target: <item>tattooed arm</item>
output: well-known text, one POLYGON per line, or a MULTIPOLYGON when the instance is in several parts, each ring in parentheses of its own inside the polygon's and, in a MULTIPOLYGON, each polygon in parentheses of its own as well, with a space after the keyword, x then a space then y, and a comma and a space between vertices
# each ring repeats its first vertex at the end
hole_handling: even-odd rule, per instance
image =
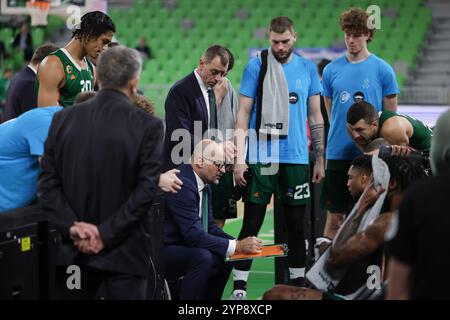
POLYGON ((308 98, 308 119, 310 128, 311 136, 311 140, 313 147, 315 160, 312 181, 314 183, 318 183, 322 180, 325 175, 324 164, 324 123, 320 108, 320 95, 316 95, 308 98))

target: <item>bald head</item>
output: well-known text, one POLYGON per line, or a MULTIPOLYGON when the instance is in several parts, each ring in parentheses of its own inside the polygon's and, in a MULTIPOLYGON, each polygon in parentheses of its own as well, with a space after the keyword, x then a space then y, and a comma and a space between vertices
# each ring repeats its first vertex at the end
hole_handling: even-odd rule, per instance
POLYGON ((201 141, 195 146, 193 154, 191 160, 193 163, 197 163, 197 160, 205 158, 210 159, 214 161, 223 161, 224 159, 224 154, 222 149, 217 143, 212 140, 208 139, 205 139, 201 141))
POLYGON ((215 142, 209 139, 204 139, 195 146, 193 154, 191 158, 191 164, 193 169, 202 180, 206 183, 212 183, 217 184, 220 178, 225 171, 224 166, 225 158, 223 149, 215 142))
POLYGON ((430 151, 431 161, 431 167, 434 175, 441 174, 445 172, 450 171, 450 109, 440 116, 434 129, 433 134, 432 142, 430 151))

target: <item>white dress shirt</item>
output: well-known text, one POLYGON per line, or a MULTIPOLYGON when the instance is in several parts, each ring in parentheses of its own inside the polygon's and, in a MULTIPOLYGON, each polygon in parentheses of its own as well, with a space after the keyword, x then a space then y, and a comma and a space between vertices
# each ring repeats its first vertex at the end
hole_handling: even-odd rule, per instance
POLYGON ((210 128, 210 108, 208 90, 209 89, 203 82, 203 81, 199 75, 197 69, 195 69, 194 72, 196 78, 199 84, 201 90, 204 97, 205 103, 207 107, 207 111, 208 117, 207 126, 209 130, 210 128))
POLYGON ((37 70, 34 68, 33 67, 31 64, 28 64, 28 67, 36 74, 37 74, 37 70))
MULTIPOLYGON (((204 188, 206 188, 206 184, 203 181, 197 174, 194 170, 194 174, 196 179, 199 195, 200 196, 199 207, 199 216, 201 220, 202 211, 201 213, 201 205, 202 201, 203 193, 204 188)), ((229 240, 229 244, 227 249, 226 256, 228 257, 234 254, 236 249, 236 240, 229 240)))

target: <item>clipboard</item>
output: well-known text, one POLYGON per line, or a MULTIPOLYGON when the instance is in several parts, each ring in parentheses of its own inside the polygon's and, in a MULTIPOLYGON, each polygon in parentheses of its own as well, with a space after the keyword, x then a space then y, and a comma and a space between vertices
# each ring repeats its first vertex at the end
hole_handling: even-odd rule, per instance
POLYGON ((226 262, 230 261, 234 261, 252 259, 256 258, 277 257, 281 257, 286 256, 288 251, 288 247, 287 244, 275 244, 273 245, 266 245, 262 246, 262 250, 260 253, 248 254, 235 254, 229 257, 226 257, 225 260, 226 262))

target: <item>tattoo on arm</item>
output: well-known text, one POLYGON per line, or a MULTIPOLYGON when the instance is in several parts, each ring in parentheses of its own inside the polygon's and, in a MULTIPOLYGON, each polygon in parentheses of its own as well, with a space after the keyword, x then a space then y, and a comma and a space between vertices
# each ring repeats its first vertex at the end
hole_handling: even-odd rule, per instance
POLYGON ((316 160, 324 157, 324 127, 323 123, 319 123, 310 126, 311 138, 311 140, 313 147, 315 158, 316 160))
MULTIPOLYGON (((384 242, 384 236, 390 224, 392 216, 392 212, 387 212, 376 218, 364 231, 358 232, 354 229, 354 234, 346 240, 338 244, 338 246, 333 247, 329 258, 327 262, 328 266, 335 267, 339 267, 347 265, 364 257, 370 254, 382 246, 384 242)), ((354 222, 355 222, 360 219, 355 219, 354 222)), ((359 225, 359 221, 358 223, 355 225, 359 225)))
POLYGON ((341 233, 336 237, 335 242, 332 248, 332 250, 338 251, 340 246, 344 244, 350 238, 355 235, 359 226, 364 215, 360 213, 360 215, 356 214, 347 222, 345 224, 341 233))

